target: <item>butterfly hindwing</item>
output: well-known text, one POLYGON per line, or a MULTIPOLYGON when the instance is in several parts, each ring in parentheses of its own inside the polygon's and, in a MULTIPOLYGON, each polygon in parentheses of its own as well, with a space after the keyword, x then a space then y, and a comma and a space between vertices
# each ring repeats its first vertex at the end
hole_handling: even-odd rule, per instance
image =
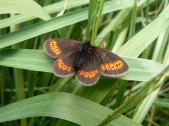
POLYGON ((57 58, 63 55, 66 55, 71 52, 78 49, 79 45, 83 45, 78 41, 73 40, 59 39, 51 39, 46 41, 45 40, 44 47, 44 48, 47 54, 52 57, 55 58, 57 58))
POLYGON ((53 67, 53 71, 56 76, 63 77, 68 76, 74 73, 75 73, 74 64, 75 64, 75 60, 77 57, 79 53, 79 51, 73 51, 69 53, 70 54, 64 55, 62 56, 57 59, 54 63, 53 67))
POLYGON ((100 70, 101 75, 105 76, 112 77, 120 76, 126 73, 128 69, 128 66, 126 62, 121 58, 115 54, 106 50, 103 49, 99 47, 93 46, 95 47, 93 47, 95 51, 95 56, 97 57, 99 68, 99 72, 100 70))
POLYGON ((91 53, 91 55, 89 55, 86 57, 85 58, 86 60, 85 61, 81 66, 77 73, 76 78, 79 82, 85 86, 91 86, 97 83, 99 79, 100 75, 98 68, 97 61, 95 57, 95 55, 94 57, 91 53))

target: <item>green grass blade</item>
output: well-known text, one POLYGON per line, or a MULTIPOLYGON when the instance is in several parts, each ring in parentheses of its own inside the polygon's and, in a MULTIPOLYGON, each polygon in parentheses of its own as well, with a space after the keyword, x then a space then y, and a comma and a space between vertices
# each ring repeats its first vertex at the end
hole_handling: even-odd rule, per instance
POLYGON ((95 41, 98 30, 101 20, 102 13, 104 4, 104 0, 100 0, 100 1, 97 0, 97 2, 96 7, 94 11, 95 15, 91 15, 94 17, 92 25, 93 25, 92 29, 92 33, 90 34, 92 34, 91 39, 91 45, 95 45, 95 41))
MULTIPOLYGON (((123 113, 130 109, 132 107, 138 104, 138 102, 140 102, 144 100, 145 102, 144 98, 149 95, 149 94, 153 92, 154 93, 158 91, 152 92, 160 86, 159 83, 161 83, 164 79, 164 78, 167 74, 169 71, 169 66, 166 67, 156 76, 152 78, 148 81, 145 84, 138 92, 131 96, 125 101, 124 101, 123 105, 122 103, 120 107, 119 107, 102 121, 99 126, 102 126, 103 124, 107 124, 117 117, 118 115, 119 117, 119 114, 123 113)), ((137 116, 140 117, 140 115, 137 116)), ((144 107, 146 106, 141 106, 144 107)), ((144 109, 143 107, 142 110, 144 109)), ((137 122, 139 123, 138 120, 137 122)))
MULTIPOLYGON (((7 35, 1 37, 0 40, 0 48, 2 48, 10 45, 15 44, 20 42, 34 37, 48 32, 53 31, 60 28, 76 23, 87 19, 87 12, 88 8, 86 8, 78 11, 69 13, 70 14, 66 14, 63 16, 57 17, 47 21, 38 23, 25 28, 15 32, 7 34, 7 35)), ((103 14, 104 14, 117 10, 132 6, 133 1, 121 0, 125 2, 123 2, 120 4, 115 1, 110 1, 106 2, 104 7, 103 10, 103 14)))
POLYGON ((166 52, 164 58, 164 62, 163 60, 164 64, 169 64, 169 42, 168 45, 166 47, 166 52))
POLYGON ((80 94, 79 95, 88 99, 97 103, 100 103, 101 104, 107 95, 111 96, 110 95, 109 93, 113 92, 115 89, 113 88, 117 87, 117 79, 100 78, 100 80, 97 84, 97 85, 90 87, 81 87, 82 89, 80 90, 82 90, 80 94))
MULTIPOLYGON (((18 15, 14 16, 16 17, 11 17, 6 19, 0 20, 0 28, 3 28, 9 26, 13 24, 17 24, 20 23, 34 19, 35 19, 35 17, 30 15, 22 14, 18 15)), ((62 10, 63 9, 64 1, 61 1, 56 3, 43 7, 46 12, 50 14, 58 12, 62 10)), ((90 1, 88 0, 79 1, 75 0, 68 0, 67 7, 66 9, 69 9, 80 6, 87 4, 90 1)))
POLYGON ((5 99, 5 96, 4 98, 5 90, 4 92, 5 89, 4 84, 3 71, 1 67, 0 68, 0 93, 1 105, 4 105, 5 101, 4 103, 5 99))
POLYGON ((142 123, 144 119, 151 107, 153 102, 156 98, 160 89, 159 87, 159 89, 155 91, 150 94, 144 99, 134 115, 133 120, 139 123, 142 123))
POLYGON ((163 56, 164 53, 166 49, 165 49, 167 44, 169 32, 169 29, 168 29, 162 33, 158 38, 154 51, 152 58, 152 60, 160 62, 162 62, 163 56))
POLYGON ((159 99, 161 98, 158 99, 154 101, 154 105, 158 107, 169 108, 169 99, 161 99, 163 98, 159 99))
MULTIPOLYGON (((33 97, 34 98, 30 98, 14 103, 10 104, 1 108, 0 109, 0 122, 10 121, 13 120, 26 118, 30 117, 45 116, 64 119, 75 123, 80 125, 87 126, 93 126, 99 123, 103 118, 104 117, 108 115, 108 114, 113 111, 96 103, 90 101, 81 97, 72 94, 59 92, 57 93, 50 93, 33 97)), ((109 126, 115 126, 113 125, 120 126, 126 125, 133 126, 140 126, 140 124, 138 124, 127 118, 121 115, 118 119, 111 122, 109 126)))
POLYGON ((31 0, 0 0, 0 14, 9 13, 21 13, 36 16, 34 17, 38 17, 44 20, 49 20, 50 18, 50 17, 46 11, 38 4, 35 1, 31 0))
POLYGON ((134 5, 132 11, 132 16, 130 26, 129 35, 129 39, 133 36, 135 35, 135 22, 136 18, 137 6, 137 0, 135 0, 134 3, 134 5))
MULTIPOLYGON (((88 17, 88 22, 86 32, 86 39, 89 40, 91 39, 91 35, 90 37, 92 28, 93 24, 93 21, 95 13, 95 11, 94 11, 96 7, 96 6, 95 2, 98 0, 90 0, 89 6, 88 17)), ((85 39, 84 38, 84 40, 85 40, 85 39)))
POLYGON ((118 92, 116 98, 116 102, 114 106, 113 107, 113 108, 117 108, 118 107, 123 103, 124 99, 124 95, 126 88, 126 83, 127 85, 126 81, 122 81, 119 83, 118 92))
POLYGON ((119 49, 117 53, 123 55, 127 56, 138 57, 144 50, 145 49, 154 41, 157 37, 169 27, 169 5, 161 14, 160 16, 153 21, 146 27, 138 33, 132 38, 123 46, 119 49))
POLYGON ((114 32, 119 28, 122 23, 127 17, 130 13, 131 9, 130 8, 126 8, 128 9, 121 10, 115 18, 101 31, 98 35, 96 39, 96 45, 100 45, 103 40, 106 36, 107 35, 112 31, 114 31, 114 32))

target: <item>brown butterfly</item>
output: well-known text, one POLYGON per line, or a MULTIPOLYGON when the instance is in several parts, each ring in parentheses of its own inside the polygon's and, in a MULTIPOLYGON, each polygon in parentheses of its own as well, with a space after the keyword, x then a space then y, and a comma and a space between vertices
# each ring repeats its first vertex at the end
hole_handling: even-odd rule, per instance
POLYGON ((54 63, 53 67, 53 71, 55 75, 61 77, 65 77, 70 75, 75 74, 77 80, 83 85, 87 86, 91 86, 97 83, 99 79, 100 75, 108 77, 115 77, 120 76, 126 73, 128 69, 128 66, 126 62, 121 58, 115 54, 104 49, 96 46, 91 46, 89 42, 85 43, 81 43, 80 41, 61 39, 55 38, 57 39, 52 39, 45 41, 44 46, 44 48, 46 52, 49 56, 54 58, 57 59, 54 63))

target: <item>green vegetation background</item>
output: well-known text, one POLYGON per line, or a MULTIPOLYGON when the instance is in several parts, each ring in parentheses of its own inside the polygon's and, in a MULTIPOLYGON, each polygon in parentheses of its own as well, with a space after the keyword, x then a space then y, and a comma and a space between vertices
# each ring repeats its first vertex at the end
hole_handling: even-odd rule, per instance
POLYGON ((87 126, 102 125, 119 126, 138 126, 142 125, 155 126, 168 126, 169 109, 169 95, 168 90, 169 80, 168 76, 169 52, 169 0, 141 0, 137 2, 136 0, 100 0, 100 4, 95 0, 69 0, 65 1, 47 0, 46 1, 38 0, 34 1, 30 0, 0 0, 0 80, 0 121, 3 126, 33 126, 35 125, 44 126, 48 125, 53 126, 71 125, 76 126, 80 125, 87 126), (61 78, 55 77, 52 73, 52 64, 54 60, 48 57, 43 50, 43 44, 45 40, 52 38, 62 38, 73 39, 83 41, 85 37, 89 38, 91 29, 94 31, 91 36, 91 44, 104 47, 123 57, 129 65, 129 72, 125 75, 119 78, 101 78, 97 85, 90 87, 84 87, 77 82, 74 77, 61 78), (96 19, 96 27, 93 28, 92 18, 94 14, 99 16, 96 19), (94 10, 99 7, 98 11, 94 10))

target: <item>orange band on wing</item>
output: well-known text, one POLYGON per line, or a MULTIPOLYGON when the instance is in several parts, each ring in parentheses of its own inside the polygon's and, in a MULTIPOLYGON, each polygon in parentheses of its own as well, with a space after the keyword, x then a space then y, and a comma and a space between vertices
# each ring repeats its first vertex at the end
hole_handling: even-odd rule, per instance
POLYGON ((61 70, 70 72, 71 71, 74 69, 70 66, 66 65, 62 59, 60 57, 58 60, 58 66, 61 70))
POLYGON ((83 76, 85 78, 91 78, 95 77, 98 73, 98 72, 97 68, 96 70, 88 71, 88 72, 81 70, 79 70, 80 74, 80 76, 83 76))
POLYGON ((49 45, 53 53, 57 54, 55 55, 59 55, 63 52, 62 51, 57 44, 57 41, 55 40, 50 40, 50 45, 49 45))
POLYGON ((101 64, 101 69, 102 71, 106 71, 107 69, 107 71, 121 69, 124 65, 124 63, 120 60, 118 60, 112 63, 101 64))

